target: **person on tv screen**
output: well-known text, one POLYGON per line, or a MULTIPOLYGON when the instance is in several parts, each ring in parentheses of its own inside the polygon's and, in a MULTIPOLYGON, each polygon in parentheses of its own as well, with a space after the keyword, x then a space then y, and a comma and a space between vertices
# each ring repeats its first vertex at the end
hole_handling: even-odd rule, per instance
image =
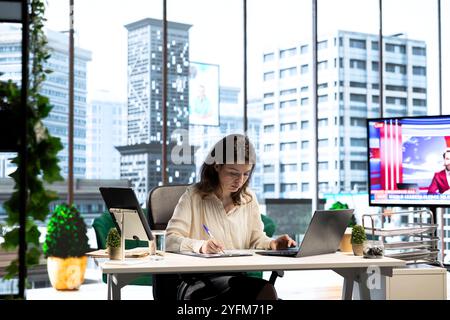
MULTIPOLYGON (((285 234, 275 239, 268 237, 264 231, 259 207, 255 193, 249 188, 250 179, 256 163, 256 156, 254 148, 247 136, 239 134, 231 134, 217 142, 206 158, 200 170, 200 181, 188 187, 185 193, 181 197, 168 224, 166 231, 166 248, 170 251, 175 252, 186 251, 209 254, 219 253, 224 250, 241 249, 282 249, 296 245, 295 241, 285 234)), ((177 298, 184 300, 227 300, 231 299, 264 300, 277 300, 277 294, 273 285, 266 280, 249 276, 241 271, 232 273, 220 273, 186 274, 182 275, 178 288, 177 298)))
POLYGON ((450 149, 448 149, 443 153, 444 163, 444 170, 435 173, 431 183, 428 189, 428 194, 450 194, 450 185, 449 187, 450 181, 450 149))

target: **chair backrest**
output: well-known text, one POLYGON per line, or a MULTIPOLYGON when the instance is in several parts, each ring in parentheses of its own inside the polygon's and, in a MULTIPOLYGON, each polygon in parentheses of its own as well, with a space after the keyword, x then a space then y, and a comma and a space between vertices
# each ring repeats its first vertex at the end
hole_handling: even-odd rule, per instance
POLYGON ((189 185, 167 185, 163 186, 159 186, 152 189, 149 193, 147 201, 148 219, 149 217, 150 228, 153 230, 165 230, 167 226, 168 222, 171 218, 173 214, 175 208, 181 196, 186 190, 189 185))

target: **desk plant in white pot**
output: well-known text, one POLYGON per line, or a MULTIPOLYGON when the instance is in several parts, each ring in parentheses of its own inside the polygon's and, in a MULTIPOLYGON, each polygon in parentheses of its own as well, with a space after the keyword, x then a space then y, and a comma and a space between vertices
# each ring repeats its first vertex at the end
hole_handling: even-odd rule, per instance
POLYGON ((117 229, 114 227, 109 230, 106 241, 109 257, 112 260, 120 260, 121 258, 121 238, 117 229))
POLYGON ((355 256, 362 256, 363 254, 363 244, 365 240, 366 242, 366 234, 364 229, 363 226, 359 225, 355 225, 352 229, 352 237, 351 235, 352 248, 355 256))
POLYGON ((63 204, 57 206, 51 216, 47 226, 47 233, 43 247, 43 251, 47 259, 47 268, 50 280, 54 288, 58 290, 77 290, 84 281, 84 275, 86 268, 87 258, 86 253, 89 249, 86 225, 78 210, 72 205, 63 204))

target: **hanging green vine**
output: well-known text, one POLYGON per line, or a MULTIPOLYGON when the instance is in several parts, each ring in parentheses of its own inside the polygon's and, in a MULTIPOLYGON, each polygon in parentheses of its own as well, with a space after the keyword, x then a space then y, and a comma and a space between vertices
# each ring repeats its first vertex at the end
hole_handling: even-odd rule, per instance
MULTIPOLYGON (((27 267, 38 264, 42 251, 39 242, 40 233, 35 220, 45 221, 49 211, 49 203, 57 199, 57 193, 44 188, 44 182, 51 183, 63 179, 61 175, 57 155, 63 148, 59 138, 51 136, 42 121, 50 112, 52 108, 48 98, 39 93, 47 75, 52 71, 46 68, 46 62, 50 57, 50 52, 47 46, 47 39, 43 30, 45 19, 45 6, 43 0, 32 0, 30 4, 30 57, 31 67, 26 110, 27 114, 27 139, 26 144, 28 155, 28 160, 26 168, 27 175, 26 230, 26 263, 27 267)), ((18 155, 12 161, 18 168, 9 176, 15 181, 14 191, 10 199, 3 204, 7 214, 7 231, 4 235, 2 246, 5 250, 15 250, 19 244, 19 190, 21 186, 19 176, 19 170, 22 166, 21 160, 18 155)), ((14 108, 15 117, 18 121, 20 115, 20 89, 11 81, 0 83, 0 91, 14 108)), ((15 259, 6 269, 5 279, 10 279, 18 275, 18 259, 15 259)), ((24 142, 19 141, 19 145, 24 142)))

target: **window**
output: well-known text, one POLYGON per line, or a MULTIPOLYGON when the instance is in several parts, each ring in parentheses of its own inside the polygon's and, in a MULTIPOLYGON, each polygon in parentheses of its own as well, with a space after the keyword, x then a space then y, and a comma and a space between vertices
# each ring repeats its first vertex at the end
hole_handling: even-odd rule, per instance
POLYGON ((354 48, 365 49, 366 49, 366 42, 365 40, 355 39, 350 39, 350 47, 354 48))
POLYGON ((296 172, 297 170, 297 164, 293 163, 291 164, 280 164, 280 172, 296 172))
POLYGON ((280 131, 283 132, 297 130, 297 123, 295 122, 291 122, 293 123, 284 123, 280 125, 280 131))
POLYGON ((294 48, 284 49, 285 50, 280 50, 280 59, 282 59, 288 57, 295 56, 297 54, 297 50, 294 46, 294 48))
POLYGON ((328 68, 328 61, 326 60, 324 61, 319 61, 317 65, 318 69, 319 70, 323 70, 328 68))
POLYGON ((366 147, 366 139, 364 138, 351 138, 350 141, 350 145, 354 147, 366 147))
POLYGON ((263 77, 264 79, 264 81, 273 80, 275 77, 275 72, 271 71, 272 72, 265 72, 263 77))
POLYGON ((372 95, 372 103, 377 104, 379 104, 379 96, 377 95, 372 95))
POLYGON ((363 161, 352 161, 351 160, 350 165, 351 170, 367 170, 367 162, 363 161))
POLYGON ((328 162, 318 162, 318 170, 328 170, 328 162))
POLYGON ((403 53, 403 54, 406 53, 406 46, 404 45, 388 43, 386 43, 385 48, 386 52, 403 53))
POLYGON ((307 98, 301 98, 301 103, 299 104, 303 105, 307 105, 309 101, 309 99, 307 98))
POLYGON ((322 89, 328 88, 328 83, 324 82, 326 83, 322 83, 318 84, 318 88, 319 90, 322 89))
POLYGON ((373 83, 372 85, 372 89, 379 89, 379 84, 377 83, 373 83))
POLYGON ((308 64, 305 64, 301 66, 300 73, 303 74, 308 73, 309 69, 309 68, 308 64))
POLYGON ((407 91, 407 87, 406 86, 390 85, 386 85, 386 90, 394 91, 398 91, 405 92, 407 91))
POLYGON ((304 130, 309 128, 309 121, 305 120, 303 121, 301 121, 301 129, 302 129, 304 130))
POLYGON ((420 93, 425 93, 427 92, 426 88, 418 87, 413 87, 413 92, 420 93))
POLYGON ((283 183, 281 184, 280 185, 280 192, 293 192, 297 191, 297 184, 295 183, 283 183))
POLYGON ((320 103, 329 101, 328 100, 328 95, 319 95, 318 98, 318 102, 320 103))
POLYGON ((264 192, 274 192, 275 190, 275 185, 273 184, 264 184, 263 187, 264 192))
POLYGON ((405 98, 397 97, 393 97, 387 96, 386 99, 386 103, 389 104, 393 104, 397 105, 406 106, 407 104, 407 99, 405 98))
POLYGON ((309 190, 309 183, 302 183, 302 192, 308 192, 309 190))
POLYGON ((352 126, 365 127, 366 125, 366 120, 365 118, 355 117, 350 117, 350 125, 352 126))
POLYGON ((355 69, 366 70, 366 61, 364 60, 354 59, 350 59, 350 68, 355 69))
POLYGON ((264 165, 263 168, 263 172, 266 173, 273 173, 275 170, 275 166, 272 164, 268 164, 270 165, 264 165))
POLYGON ((426 106, 427 104, 425 99, 413 99, 413 105, 416 106, 426 106))
POLYGON ((293 94, 297 93, 297 89, 296 88, 292 88, 292 89, 281 90, 279 93, 280 96, 293 94))
POLYGON ((318 119, 318 127, 324 127, 328 126, 328 118, 324 118, 322 119, 318 119))
POLYGON ((367 83, 365 82, 360 82, 350 81, 350 87, 362 88, 366 88, 367 87, 367 83))
POLYGON ((264 147, 264 152, 270 152, 274 151, 274 144, 265 144, 264 147))
POLYGON ((413 46, 412 49, 412 53, 413 55, 426 56, 426 48, 422 47, 417 47, 413 46))
POLYGON ((377 41, 372 41, 371 44, 372 50, 379 50, 379 42, 377 41))
POLYGON ((301 141, 301 149, 308 149, 309 145, 309 141, 301 141))
POLYGON ((285 143, 280 143, 280 151, 289 151, 296 150, 297 148, 297 142, 287 142, 285 143))
POLYGON ((300 53, 303 54, 307 53, 308 51, 308 45, 302 45, 300 48, 300 53))
POLYGON ((275 57, 274 53, 266 53, 268 54, 264 54, 263 59, 264 62, 266 62, 274 60, 274 55, 275 57))
POLYGON ((293 100, 281 101, 280 104, 280 108, 293 107, 297 105, 297 100, 295 99, 291 99, 293 100))
POLYGON ((309 163, 305 162, 307 163, 302 163, 301 166, 301 170, 304 171, 309 171, 309 163))
POLYGON ((274 132, 274 125, 265 125, 264 128, 264 133, 270 133, 274 132))
POLYGON ((322 41, 319 41, 317 44, 317 48, 318 50, 325 49, 326 49, 328 45, 328 41, 326 40, 322 41))
POLYGON ((274 97, 274 93, 272 92, 268 92, 270 93, 264 93, 264 98, 267 98, 274 97))
POLYGON ((406 65, 400 64, 386 63, 386 72, 396 73, 405 74, 406 74, 406 65))
POLYGON ((328 139, 318 139, 318 145, 319 149, 321 147, 328 147, 328 139))
POLYGON ((350 94, 350 101, 355 102, 359 102, 366 103, 367 101, 367 96, 363 94, 350 94))
POLYGON ((268 104, 264 104, 264 107, 263 105, 264 110, 273 110, 274 108, 274 103, 266 103, 268 104))
POLYGON ((379 62, 377 61, 372 61, 372 71, 378 72, 379 70, 379 62))
POLYGON ((420 66, 413 66, 413 75, 427 76, 426 75, 426 67, 420 66))
POLYGON ((308 86, 302 86, 300 89, 301 92, 307 92, 308 90, 308 86))
POLYGON ((318 186, 319 190, 319 192, 324 192, 328 191, 329 184, 327 183, 329 182, 319 182, 318 186))
POLYGON ((282 69, 280 71, 280 78, 282 79, 291 76, 295 76, 297 73, 297 68, 295 67, 290 67, 292 68, 282 69))

